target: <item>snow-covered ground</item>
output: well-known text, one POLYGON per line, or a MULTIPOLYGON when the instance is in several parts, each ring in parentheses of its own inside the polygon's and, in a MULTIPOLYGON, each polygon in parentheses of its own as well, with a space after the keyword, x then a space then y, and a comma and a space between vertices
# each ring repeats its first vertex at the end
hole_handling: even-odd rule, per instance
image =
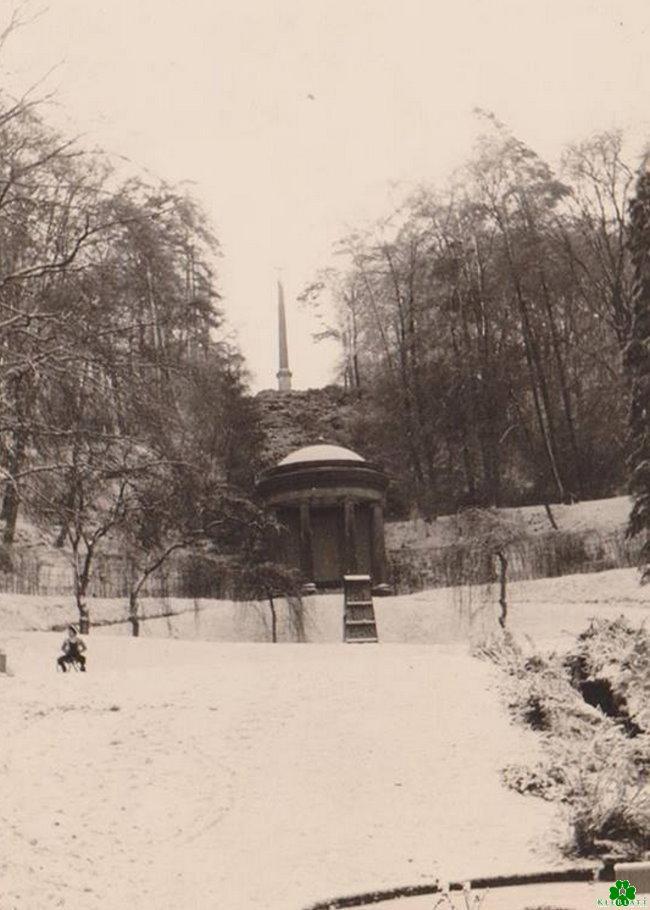
MULTIPOLYGON (((618 569, 605 572, 514 582, 508 585, 508 626, 515 634, 532 636, 538 645, 546 647, 559 646, 584 628, 592 616, 615 618, 623 610, 632 620, 640 622, 650 615, 650 587, 639 585, 639 575, 635 569, 618 569)), ((423 644, 445 644, 472 641, 498 629, 498 585, 462 589, 438 588, 407 595, 374 599, 380 641, 386 643, 423 644)), ((177 615, 148 619, 141 624, 142 637, 167 637, 227 642, 263 642, 271 640, 270 616, 267 604, 172 599, 164 602, 143 597, 140 608, 144 615, 154 615, 164 610, 173 610, 177 615)), ((75 620, 76 612, 72 599, 60 596, 24 595, 0 593, 0 650, 5 647, 7 636, 18 631, 44 631, 75 620)), ((307 641, 315 643, 335 643, 341 640, 343 601, 342 594, 330 594, 304 598, 304 629, 307 641)), ((126 620, 127 606, 124 600, 93 599, 90 603, 92 620, 122 620, 122 624, 95 629, 92 635, 129 636, 132 629, 126 620)), ((278 600, 278 633, 280 641, 296 641, 296 633, 283 602, 278 600)))
MULTIPOLYGON (((530 759, 538 745, 534 734, 512 725, 499 695, 495 669, 468 656, 468 640, 495 627, 495 591, 436 591, 376 600, 380 645, 232 643, 180 640, 161 636, 224 632, 223 620, 197 626, 191 612, 170 620, 151 620, 143 639, 113 634, 111 626, 89 637, 89 673, 56 674, 53 669, 61 634, 21 631, 38 622, 42 598, 0 602, 0 649, 7 653, 11 676, 0 676, 1 741, 0 748, 0 910, 167 910, 265 910, 297 910, 327 897, 431 880, 535 870, 562 863, 557 846, 567 835, 559 808, 515 794, 500 783, 502 766, 530 759)), ((594 616, 624 615, 639 623, 649 614, 646 593, 633 569, 517 583, 510 588, 509 628, 545 647, 561 646, 594 616)), ((317 634, 339 635, 341 599, 335 596, 312 599, 317 634)), ((47 616, 75 618, 63 600, 47 616)))
MULTIPOLYGON (((618 569, 600 573, 581 574, 511 583, 507 589, 508 611, 507 626, 517 637, 530 637, 537 647, 546 649, 561 648, 586 627, 592 618, 615 618, 623 613, 633 622, 639 624, 650 617, 650 587, 639 585, 639 575, 637 569, 618 569)), ((440 588, 402 596, 374 600, 379 638, 385 642, 421 642, 442 643, 480 640, 485 635, 498 630, 498 585, 462 589, 440 588)))
POLYGON ((61 636, 50 633, 14 633, 7 642, 13 676, 0 678, 3 735, 0 756, 1 910, 124 910, 299 909, 327 896, 434 878, 537 868, 559 860, 551 842, 565 832, 555 807, 519 796, 501 786, 498 769, 535 749, 534 735, 511 726, 497 696, 493 668, 468 656, 463 646, 221 644, 102 636, 90 638, 89 673, 54 674, 53 661, 61 636))
MULTIPOLYGON (((610 532, 624 529, 629 518, 631 503, 627 495, 580 502, 571 505, 553 504, 551 508, 555 522, 561 531, 577 533, 593 531, 610 532)), ((456 542, 455 526, 455 516, 439 516, 434 522, 428 523, 421 519, 409 521, 392 521, 386 523, 386 537, 389 548, 404 546, 444 547, 456 542)), ((553 529, 543 505, 499 509, 499 514, 506 519, 511 518, 526 529, 531 535, 548 533, 553 529)))

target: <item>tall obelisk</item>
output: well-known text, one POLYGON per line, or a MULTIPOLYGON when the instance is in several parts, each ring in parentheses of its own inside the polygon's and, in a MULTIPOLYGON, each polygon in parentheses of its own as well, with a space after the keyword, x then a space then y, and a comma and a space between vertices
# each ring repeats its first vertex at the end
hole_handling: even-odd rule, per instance
POLYGON ((279 333, 279 369, 277 375, 279 391, 290 391, 292 374, 289 368, 288 359, 288 351, 284 297, 284 291, 281 281, 278 281, 278 311, 279 333))

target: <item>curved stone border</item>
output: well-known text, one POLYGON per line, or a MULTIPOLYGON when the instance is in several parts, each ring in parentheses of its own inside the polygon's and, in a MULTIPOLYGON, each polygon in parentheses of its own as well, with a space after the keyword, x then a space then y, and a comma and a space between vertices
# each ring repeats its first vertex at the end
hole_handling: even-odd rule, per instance
POLYGON ((304 910, 340 910, 344 908, 358 907, 368 904, 381 902, 399 898, 439 893, 443 890, 437 882, 429 884, 404 886, 391 889, 335 898, 310 905, 304 910))
MULTIPOLYGON (((455 891, 521 886, 533 884, 546 884, 562 882, 590 882, 598 880, 609 880, 615 874, 611 862, 601 866, 582 867, 534 873, 507 875, 471 879, 464 882, 451 882, 444 887, 439 881, 429 884, 400 886, 395 888, 339 897, 313 903, 303 910, 340 910, 407 897, 455 891)), ((625 870, 631 870, 633 866, 638 866, 640 870, 645 864, 628 864, 625 870)))

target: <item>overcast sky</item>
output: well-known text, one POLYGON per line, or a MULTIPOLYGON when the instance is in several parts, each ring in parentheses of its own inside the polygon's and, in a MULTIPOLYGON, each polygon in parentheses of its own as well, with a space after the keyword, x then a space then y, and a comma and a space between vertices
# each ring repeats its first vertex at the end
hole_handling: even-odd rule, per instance
POLYGON ((639 135, 650 130, 650 0, 227 0, 51 0, 46 14, 15 37, 3 60, 12 80, 26 82, 60 63, 48 84, 57 88, 59 108, 50 115, 68 129, 86 133, 85 142, 128 157, 168 181, 191 180, 222 242, 221 288, 230 322, 236 328, 257 388, 276 386, 276 269, 282 267, 288 305, 290 357, 295 387, 321 386, 332 377, 333 349, 310 341, 312 325, 293 300, 318 267, 329 262, 331 245, 348 227, 386 210, 388 200, 419 181, 440 179, 468 154, 475 128, 471 112, 476 105, 489 109, 542 154, 552 159, 564 143, 613 126, 631 127, 639 135))

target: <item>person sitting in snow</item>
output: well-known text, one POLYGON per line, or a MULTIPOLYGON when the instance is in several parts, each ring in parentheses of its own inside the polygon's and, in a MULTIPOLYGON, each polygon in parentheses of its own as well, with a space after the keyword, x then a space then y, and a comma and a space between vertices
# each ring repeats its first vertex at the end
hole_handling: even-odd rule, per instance
POLYGON ((63 672, 67 672, 67 664, 77 664, 83 673, 86 669, 86 659, 83 652, 86 652, 86 646, 83 640, 79 637, 75 626, 71 625, 68 628, 68 633, 62 644, 62 653, 56 662, 63 672))

